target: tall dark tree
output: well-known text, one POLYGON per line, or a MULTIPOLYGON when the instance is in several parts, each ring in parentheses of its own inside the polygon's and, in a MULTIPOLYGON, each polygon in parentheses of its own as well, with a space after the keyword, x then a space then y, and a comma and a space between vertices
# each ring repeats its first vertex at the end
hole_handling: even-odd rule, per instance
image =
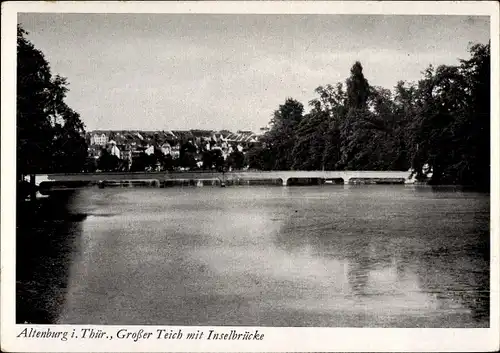
POLYGON ((180 149, 179 165, 182 167, 192 169, 196 168, 196 157, 197 149, 193 142, 189 140, 181 144, 180 149))
POLYGON ((245 163, 248 167, 250 169, 264 170, 268 171, 273 169, 275 160, 272 154, 272 150, 264 143, 260 145, 255 145, 250 148, 245 155, 245 163))
POLYGON ((217 148, 215 148, 211 150, 207 150, 203 151, 202 156, 202 165, 203 169, 208 170, 214 170, 212 169, 220 170, 224 165, 224 160, 223 155, 221 150, 217 148))
POLYGON ((225 167, 225 161, 221 150, 219 149, 215 149, 211 150, 212 157, 211 157, 213 164, 213 168, 218 171, 222 171, 225 167))
POLYGON ((288 98, 283 105, 280 105, 279 109, 274 112, 274 116, 271 122, 272 127, 269 132, 266 133, 264 140, 267 141, 267 146, 271 151, 274 160, 273 165, 273 169, 288 170, 292 167, 293 161, 292 151, 294 146, 295 140, 296 129, 302 120, 304 108, 301 103, 291 98, 288 98))
POLYGON ((360 62, 358 61, 351 67, 351 73, 350 77, 346 80, 347 92, 347 99, 346 104, 349 109, 354 109, 358 110, 363 111, 367 108, 367 103, 369 98, 370 92, 370 87, 368 82, 363 73, 363 68, 360 62))
POLYGON ((366 163, 361 167, 365 169, 378 170, 407 170, 408 168, 402 160, 399 149, 398 128, 397 118, 395 114, 395 105, 393 100, 391 91, 381 87, 370 87, 369 110, 368 119, 364 121, 363 129, 368 132, 370 137, 366 139, 364 148, 368 156, 366 163))
POLYGON ((155 153, 150 154, 144 153, 146 152, 142 152, 136 156, 134 156, 132 160, 131 171, 140 171, 153 170, 156 166, 157 162, 159 162, 158 157, 155 153))
POLYGON ((238 170, 243 168, 245 164, 245 158, 244 154, 236 149, 228 156, 228 167, 238 170))
POLYGON ((171 154, 170 153, 166 155, 165 155, 162 161, 163 165, 163 169, 168 171, 172 171, 174 169, 175 163, 171 154))
POLYGON ((102 149, 101 154, 97 162, 97 167, 102 171, 115 171, 119 169, 120 165, 120 160, 116 155, 112 155, 107 149, 102 149))
POLYGON ((61 122, 56 122, 54 129, 54 138, 52 147, 54 151, 52 163, 54 171, 75 172, 82 172, 85 164, 88 153, 87 148, 87 144, 85 140, 85 132, 83 123, 80 120, 78 114, 66 106, 63 114, 66 118, 61 122))
POLYGON ((311 113, 306 115, 296 129, 295 142, 292 152, 293 160, 292 169, 297 170, 320 170, 324 168, 323 162, 323 158, 325 146, 325 134, 327 133, 329 120, 328 111, 313 110, 311 113))
POLYGON ((98 169, 98 164, 96 159, 92 157, 87 157, 84 167, 84 171, 88 173, 92 173, 97 171, 96 170, 98 169))
POLYGON ((440 183, 447 163, 455 147, 452 143, 452 134, 449 128, 455 118, 456 111, 451 110, 453 104, 450 99, 454 100, 460 97, 460 85, 455 83, 458 78, 458 71, 457 67, 446 66, 442 65, 436 69, 430 67, 425 71, 423 79, 419 81, 419 94, 417 102, 417 110, 413 125, 413 134, 414 153, 412 157, 412 164, 415 169, 421 171, 424 165, 429 164, 433 170, 433 182, 440 183))
POLYGON ((459 62, 456 66, 442 65, 436 68, 431 66, 423 72, 423 77, 416 84, 399 81, 392 92, 382 87, 372 87, 364 76, 362 66, 358 61, 352 66, 350 77, 346 80, 345 91, 343 84, 321 86, 316 89, 317 97, 309 102, 312 111, 304 115, 302 104, 290 98, 275 112, 270 129, 261 140, 260 146, 254 146, 246 152, 246 163, 251 168, 266 170, 276 169, 373 170, 407 170, 412 168, 418 179, 425 180, 427 175, 432 175, 430 183, 468 184, 488 188, 490 171, 490 45, 475 44, 470 47, 470 58, 459 62))
POLYGON ((412 126, 416 113, 416 108, 417 88, 414 84, 410 84, 403 81, 399 81, 396 86, 393 100, 394 108, 393 114, 394 116, 394 139, 395 137, 394 145, 396 152, 395 169, 402 170, 408 170, 411 166, 411 156, 413 153, 413 148, 412 141, 413 137, 412 126))
POLYGON ((205 170, 209 170, 213 169, 214 162, 213 159, 213 154, 211 150, 209 149, 205 149, 202 153, 202 168, 205 170))
POLYGON ((340 134, 341 144, 340 149, 341 157, 336 167, 339 169, 352 169, 350 170, 362 169, 369 160, 369 154, 367 150, 363 148, 367 140, 373 138, 370 133, 365 127, 366 121, 370 121, 370 113, 368 109, 368 101, 370 93, 370 88, 368 82, 364 76, 362 66, 360 62, 356 62, 351 69, 351 75, 346 81, 347 92, 346 93, 346 116, 340 128, 340 134))
POLYGON ((460 138, 457 142, 462 146, 467 146, 467 149, 462 148, 460 156, 463 162, 455 163, 454 167, 463 183, 477 185, 485 189, 489 188, 490 182, 490 121, 491 117, 490 108, 491 85, 490 78, 490 43, 486 45, 476 44, 470 47, 471 58, 467 60, 461 60, 460 71, 465 78, 467 105, 463 119, 457 122, 456 128, 460 138))
POLYGON ((23 175, 45 172, 78 172, 83 170, 86 161, 87 149, 84 126, 78 114, 66 105, 64 101, 68 90, 66 78, 52 75, 49 64, 40 50, 36 49, 32 43, 26 39, 27 32, 18 25, 17 32, 17 100, 16 104, 17 122, 17 173, 19 178, 23 175))
POLYGON ((345 119, 347 110, 345 104, 347 97, 342 83, 337 83, 336 86, 328 85, 324 86, 319 86, 315 91, 319 96, 319 98, 314 99, 309 102, 312 108, 311 114, 317 114, 324 111, 328 116, 328 120, 326 124, 326 129, 322 135, 317 136, 318 141, 322 141, 324 145, 321 165, 321 169, 330 170, 335 170, 341 156, 341 149, 340 130, 345 119))
POLYGON ((432 168, 432 177, 431 182, 435 184, 450 183, 470 184, 489 188, 489 140, 490 114, 489 110, 490 96, 490 45, 475 45, 470 48, 471 56, 470 60, 461 60, 460 66, 440 66, 436 69, 429 67, 424 73, 424 78, 419 81, 416 115, 412 125, 412 165, 418 176, 422 174, 423 166, 427 164, 432 168))

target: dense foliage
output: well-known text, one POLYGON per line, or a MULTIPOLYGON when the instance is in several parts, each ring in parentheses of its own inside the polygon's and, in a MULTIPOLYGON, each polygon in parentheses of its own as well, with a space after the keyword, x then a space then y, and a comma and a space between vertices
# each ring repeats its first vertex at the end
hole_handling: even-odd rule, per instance
POLYGON ((28 33, 18 26, 17 35, 17 159, 17 174, 19 179, 24 175, 47 172, 80 172, 86 163, 87 151, 84 126, 78 114, 69 107, 64 101, 68 89, 66 79, 57 75, 53 77, 49 65, 42 52, 37 49, 25 37, 28 33))
POLYGON ((423 179, 429 174, 431 183, 463 184, 489 187, 490 156, 490 45, 477 44, 470 47, 471 58, 459 62, 457 66, 428 67, 418 83, 399 82, 393 90, 371 86, 364 76, 361 63, 355 63, 346 82, 317 87, 316 92, 318 97, 309 102, 311 110, 305 114, 303 104, 289 97, 276 111, 270 125, 270 130, 263 136, 262 144, 248 151, 246 158, 250 168, 266 170, 276 169, 287 170, 405 170, 412 169, 418 178, 423 179))

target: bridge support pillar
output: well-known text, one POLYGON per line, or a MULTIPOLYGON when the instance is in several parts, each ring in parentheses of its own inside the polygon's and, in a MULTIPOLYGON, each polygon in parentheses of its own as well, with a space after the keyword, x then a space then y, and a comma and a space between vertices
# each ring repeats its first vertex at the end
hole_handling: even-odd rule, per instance
POLYGON ((288 178, 282 178, 282 184, 283 186, 287 186, 288 182, 288 178))
POLYGON ((36 175, 34 174, 30 174, 30 198, 33 203, 36 201, 37 186, 36 185, 36 175))
POLYGON ((343 181, 344 179, 344 184, 347 185, 349 184, 349 180, 351 179, 348 178, 344 178, 343 181))

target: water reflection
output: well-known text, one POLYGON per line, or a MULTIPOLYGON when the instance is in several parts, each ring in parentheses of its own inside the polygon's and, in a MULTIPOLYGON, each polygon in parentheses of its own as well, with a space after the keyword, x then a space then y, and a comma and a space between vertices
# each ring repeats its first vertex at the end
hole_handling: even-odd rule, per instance
MULTIPOLYGON (((351 289, 354 295, 365 295, 369 294, 366 289, 370 272, 370 268, 375 265, 374 261, 370 257, 369 250, 368 252, 369 242, 365 236, 361 241, 357 242, 358 247, 357 253, 355 257, 358 261, 353 261, 348 264, 347 278, 351 289)), ((352 256, 349 256, 349 260, 353 258, 352 256)))
POLYGON ((423 192, 403 187, 293 187, 292 188, 256 187, 168 189, 86 190, 73 197, 70 212, 90 215, 70 231, 79 245, 73 245, 64 300, 56 314, 58 323, 81 324, 233 325, 260 326, 443 327, 488 326, 488 260, 485 256, 488 248, 488 197, 470 193, 433 193, 431 189, 423 192))
MULTIPOLYGON (((489 263, 484 255, 489 252, 489 232, 486 220, 489 210, 488 200, 483 195, 443 193, 436 195, 432 190, 419 194, 427 197, 420 199, 375 193, 379 201, 375 204, 366 201, 371 196, 350 194, 348 199, 337 199, 331 204, 333 216, 322 212, 324 204, 318 203, 316 211, 312 202, 300 212, 289 218, 282 231, 276 237, 277 247, 298 255, 304 246, 311 246, 316 256, 330 258, 332 263, 343 261, 346 265, 345 280, 348 285, 348 295, 337 300, 337 307, 344 303, 344 310, 356 311, 356 307, 346 298, 354 298, 356 303, 369 303, 369 310, 373 313, 380 309, 376 325, 396 322, 398 326, 426 326, 430 324, 439 327, 488 325, 489 301, 489 263), (299 216, 305 212, 320 215, 309 221, 299 216), (434 199, 446 199, 447 203, 436 203, 434 199), (426 219, 425 223, 419 220, 426 219)), ((369 325, 374 324, 367 316, 364 321, 369 325)))

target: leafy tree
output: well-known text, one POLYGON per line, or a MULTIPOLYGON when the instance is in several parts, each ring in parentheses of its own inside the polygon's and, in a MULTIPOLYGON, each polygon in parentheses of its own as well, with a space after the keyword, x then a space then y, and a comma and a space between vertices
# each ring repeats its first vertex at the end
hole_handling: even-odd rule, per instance
POLYGON ((448 98, 456 99, 460 96, 459 92, 456 90, 461 88, 454 83, 458 73, 457 67, 443 66, 436 68, 430 67, 424 72, 424 79, 419 81, 419 95, 417 103, 417 112, 414 123, 414 129, 413 142, 415 145, 413 158, 412 162, 415 169, 421 170, 425 164, 431 165, 433 169, 433 182, 437 183, 441 182, 445 166, 448 160, 451 156, 453 146, 451 143, 452 134, 449 128, 455 117, 455 112, 451 110, 453 104, 448 98))
POLYGON ((365 119, 362 127, 369 136, 365 141, 364 147, 367 158, 362 168, 374 170, 395 170, 408 169, 401 160, 399 149, 399 142, 397 134, 397 119, 395 113, 395 107, 391 91, 380 87, 370 87, 370 94, 368 104, 369 108, 368 119, 365 119))
POLYGON ((360 62, 356 62, 351 69, 351 75, 346 81, 347 92, 346 93, 346 107, 347 113, 340 127, 340 134, 341 144, 340 149, 341 157, 335 168, 340 169, 352 169, 350 170, 362 169, 369 159, 369 153, 363 147, 368 139, 373 138, 365 128, 366 121, 370 121, 370 113, 368 109, 368 101, 370 93, 370 88, 368 82, 362 72, 363 68, 360 62))
POLYGON ((352 67, 350 76, 344 84, 320 86, 316 89, 317 97, 309 102, 312 110, 304 116, 302 104, 289 98, 275 113, 271 123, 271 128, 262 138, 259 146, 250 147, 245 156, 248 167, 265 170, 276 169, 333 170, 337 169, 360 170, 407 170, 411 167, 419 179, 424 179, 427 166, 432 173, 431 183, 458 183, 489 187, 490 160, 490 45, 475 44, 470 47, 470 58, 459 62, 456 66, 441 65, 436 68, 431 66, 423 72, 423 77, 416 84, 400 81, 392 92, 382 87, 372 87, 364 76, 361 63, 357 62, 352 67))
POLYGON ((95 158, 91 157, 87 157, 84 167, 84 171, 90 173, 91 173, 95 172, 98 168, 98 164, 95 158))
POLYGON ((222 170, 222 169, 225 165, 225 161, 221 150, 217 148, 213 148, 215 149, 208 150, 204 150, 202 154, 202 159, 203 169, 208 170, 216 169, 217 170, 222 170))
POLYGON ((162 160, 163 169, 166 170, 171 171, 174 169, 175 163, 171 155, 172 154, 166 154, 162 160))
POLYGON ((132 160, 131 171, 137 172, 138 171, 148 171, 155 170, 159 162, 161 167, 165 162, 165 157, 159 151, 159 153, 155 151, 155 153, 149 154, 142 152, 136 156, 134 156, 132 160))
POLYGON ((17 135, 18 142, 17 147, 17 162, 18 174, 30 174, 49 170, 52 153, 52 141, 54 134, 52 126, 49 103, 54 99, 54 84, 49 65, 45 59, 43 53, 35 48, 25 37, 28 33, 18 26, 17 31, 17 135))
POLYGON ((121 163, 119 158, 115 155, 110 154, 108 150, 104 148, 102 151, 97 163, 98 169, 102 170, 103 171, 115 171, 119 169, 121 163))
POLYGON ((213 165, 214 168, 219 171, 222 171, 225 166, 225 161, 221 150, 219 149, 215 149, 211 150, 213 165))
POLYGON ((335 87, 331 85, 324 86, 319 86, 315 91, 320 97, 312 100, 308 103, 313 107, 311 114, 317 114, 320 112, 324 112, 328 114, 325 129, 322 136, 317 136, 318 140, 324 142, 323 157, 322 155, 321 169, 330 170, 335 170, 341 156, 341 149, 340 130, 345 119, 347 111, 345 104, 347 98, 342 83, 338 83, 335 87))
POLYGON ((249 169, 265 170, 267 171, 273 169, 275 159, 272 154, 272 150, 265 145, 265 143, 262 145, 257 145, 253 146, 249 149, 245 155, 245 164, 248 165, 249 169))
POLYGON ((135 172, 140 171, 145 171, 145 170, 149 164, 149 159, 147 154, 143 152, 140 153, 132 158, 131 171, 135 172))
POLYGON ((27 32, 18 25, 17 32, 17 126, 17 173, 19 178, 23 175, 44 172, 79 172, 83 170, 87 154, 87 149, 84 126, 78 114, 66 105, 64 101, 67 91, 67 82, 65 78, 58 76, 52 76, 49 64, 40 50, 36 49, 32 43, 26 39, 27 32))
POLYGON ((180 150, 179 165, 182 167, 192 169, 196 168, 196 158, 197 148, 190 140, 186 142, 182 144, 181 143, 180 150))
POLYGON ((417 88, 414 84, 410 84, 403 81, 399 81, 396 86, 393 100, 394 132, 394 145, 396 152, 395 169, 402 170, 406 170, 410 168, 411 164, 411 156, 413 153, 413 148, 412 141, 413 137, 412 124, 416 115, 416 108, 417 88))
POLYGON ((241 152, 236 149, 228 156, 228 166, 229 166, 234 169, 238 169, 236 170, 242 169, 245 165, 245 155, 241 152))
POLYGON ((146 160, 148 170, 156 170, 156 169, 159 163, 161 167, 161 162, 160 158, 164 157, 156 153, 152 153, 152 154, 147 155, 147 162, 146 160))
POLYGON ((85 163, 88 153, 87 148, 87 144, 85 140, 85 132, 83 123, 80 120, 78 114, 69 108, 65 107, 64 115, 66 120, 62 123, 56 123, 54 127, 54 137, 52 145, 53 150, 52 169, 53 171, 76 172, 81 172, 84 168, 85 163))
POLYGON ((477 44, 470 48, 471 56, 470 60, 462 60, 458 66, 440 66, 436 69, 429 67, 424 73, 424 78, 419 81, 416 114, 412 127, 412 166, 421 176, 423 165, 428 164, 432 169, 432 176, 431 183, 437 184, 448 183, 456 183, 477 185, 485 188, 489 187, 489 134, 490 114, 489 110, 490 84, 490 46, 477 44))
POLYGON ((212 154, 210 150, 204 150, 202 154, 202 165, 203 169, 208 170, 212 169, 213 167, 213 163, 212 154))
POLYGON ((311 113, 305 116, 296 129, 296 138, 293 150, 292 151, 293 160, 292 169, 299 170, 320 170, 324 168, 323 163, 323 159, 325 144, 325 137, 328 127, 329 117, 327 112, 314 110, 311 113))
POLYGON ((280 105, 279 109, 275 111, 273 119, 271 121, 271 129, 265 135, 264 139, 267 143, 268 147, 271 151, 273 158, 273 169, 285 170, 289 170, 293 163, 293 159, 292 152, 294 145, 296 129, 302 120, 304 107, 301 103, 291 98, 288 98, 283 105, 280 105))
POLYGON ((148 163, 151 169, 155 169, 158 167, 161 169, 167 169, 165 168, 166 160, 166 155, 164 155, 161 149, 157 147, 154 148, 154 152, 153 154, 149 156, 149 163, 148 163))
POLYGON ((470 59, 460 61, 459 71, 463 79, 463 96, 454 102, 456 108, 461 112, 452 127, 454 137, 453 142, 455 146, 454 162, 446 170, 446 175, 454 175, 454 179, 458 179, 465 184, 477 185, 483 188, 489 188, 490 180, 490 64, 490 44, 485 45, 475 44, 470 47, 470 59))
POLYGON ((363 111, 367 108, 367 103, 369 98, 370 92, 370 87, 368 82, 363 73, 363 69, 361 64, 358 60, 351 68, 351 73, 350 77, 346 80, 347 92, 347 99, 346 104, 349 109, 354 109, 358 110, 363 111))

